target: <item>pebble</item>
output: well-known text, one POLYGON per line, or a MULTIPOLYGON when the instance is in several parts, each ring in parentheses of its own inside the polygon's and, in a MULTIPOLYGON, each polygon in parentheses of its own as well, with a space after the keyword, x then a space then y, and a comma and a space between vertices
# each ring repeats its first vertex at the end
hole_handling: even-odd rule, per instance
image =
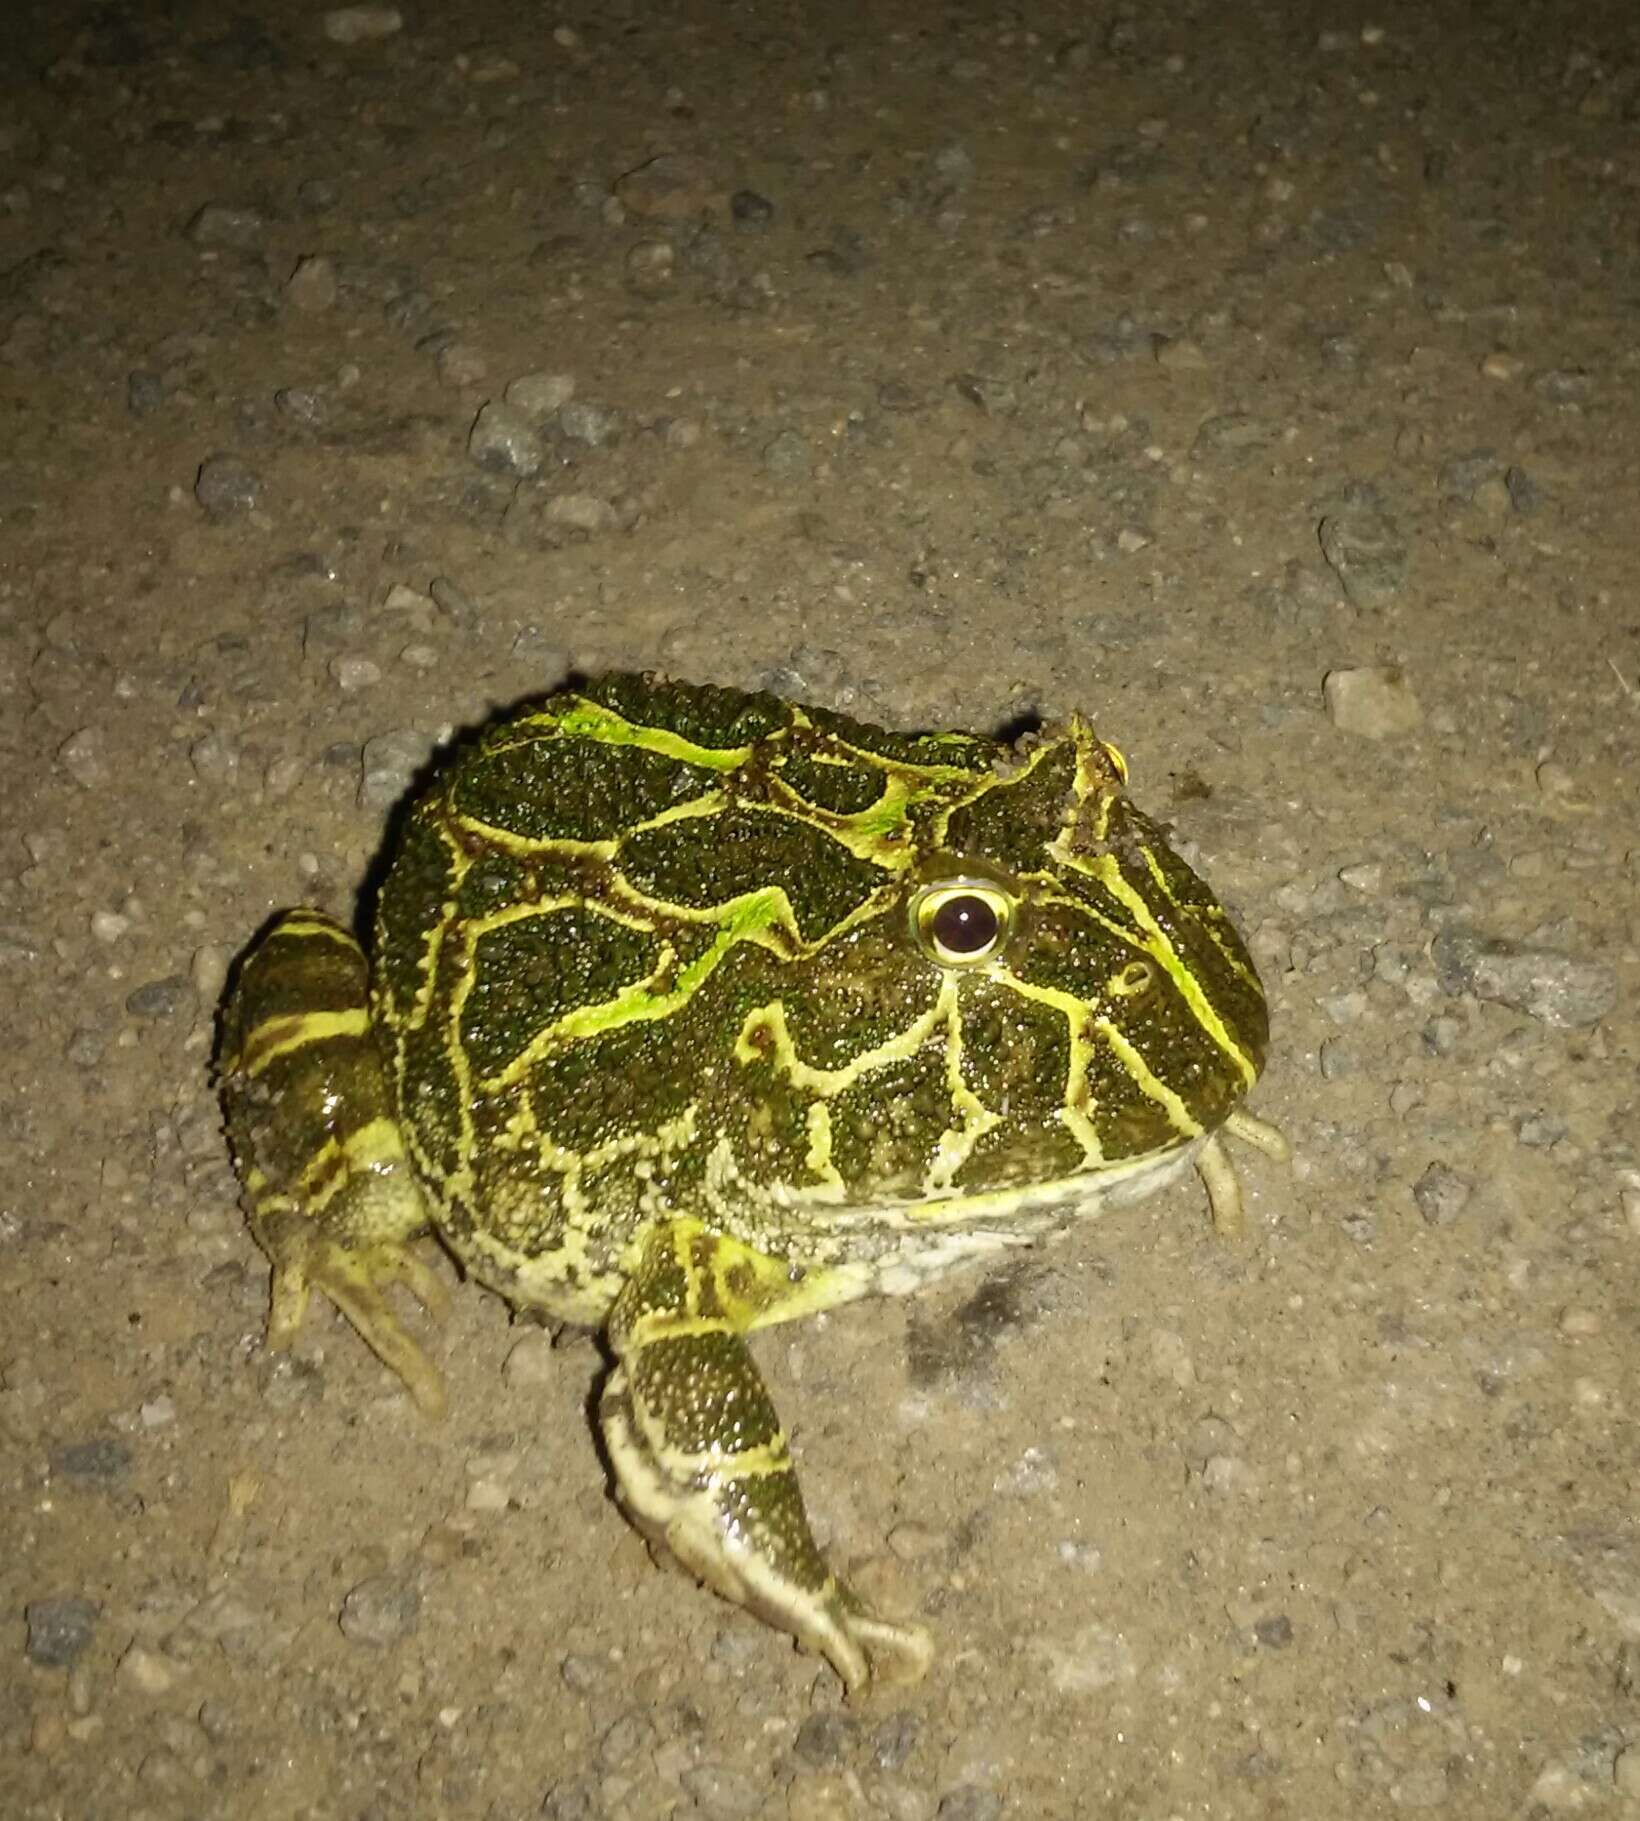
POLYGON ((1137 1679, 1138 1667, 1132 1647, 1120 1633, 1100 1623, 1085 1624, 1067 1642, 1043 1643, 1042 1649, 1051 1666, 1051 1681, 1059 1694, 1088 1694, 1137 1679))
POLYGON ((386 1574, 368 1577, 355 1585, 345 1596, 338 1618, 340 1629, 350 1641, 377 1647, 386 1647, 413 1633, 419 1624, 420 1595, 415 1587, 402 1579, 386 1574))
POLYGON ((1541 490, 1533 477, 1523 468, 1512 465, 1507 469, 1503 478, 1514 511, 1523 516, 1531 515, 1539 508, 1542 498, 1541 490))
POLYGON ((819 1767, 839 1764, 852 1754, 858 1741, 860 1729, 859 1722, 844 1714, 831 1709, 808 1715, 799 1727, 793 1743, 794 1753, 807 1764, 819 1767))
POLYGON ((96 791, 106 784, 110 773, 105 756, 105 736, 99 727, 87 727, 69 736, 57 749, 57 761, 76 784, 86 791, 96 791))
POLYGON ((789 429, 781 432, 765 445, 762 452, 762 464, 766 473, 778 480, 799 481, 809 478, 814 465, 814 457, 811 445, 799 432, 789 429))
POLYGON ((1405 582, 1410 554, 1391 520, 1381 509, 1362 498, 1321 519, 1317 533, 1323 556, 1336 575, 1349 602, 1359 608, 1372 609, 1384 606, 1396 596, 1405 582))
POLYGON ((703 1814, 733 1818, 757 1815, 763 1808, 766 1791, 763 1783, 734 1768, 708 1761, 686 1769, 681 1778, 682 1786, 703 1814))
POLYGON ((1019 403, 1017 389, 1009 381, 973 372, 959 372, 952 377, 951 386, 969 403, 989 416, 1012 416, 1018 409, 1019 403))
POLYGON ((469 434, 468 449, 473 461, 488 471, 530 478, 539 472, 545 457, 540 440, 527 413, 510 404, 491 402, 481 407, 469 434))
POLYGON ((1504 478, 1498 475, 1490 476, 1476 488, 1471 503, 1485 516, 1495 521, 1501 521, 1511 515, 1515 510, 1514 494, 1504 478))
POLYGON ((134 1017, 154 1021, 173 1018, 192 1007, 194 998, 192 986, 187 976, 177 974, 147 982, 133 990, 125 999, 125 1009, 134 1017))
POLYGON ((337 300, 339 287, 334 261, 322 254, 300 258, 286 285, 284 294, 293 307, 305 313, 317 314, 331 309, 337 300))
POLYGON ((879 1770, 896 1771, 902 1768, 915 1750, 921 1736, 921 1722, 917 1713, 909 1709, 900 1709, 884 1718, 874 1730, 871 1743, 872 1761, 879 1770))
POLYGON ((97 1603, 77 1595, 31 1601, 26 1604, 24 1614, 27 1629, 26 1652, 28 1660, 42 1667, 66 1667, 76 1662, 91 1642, 101 1610, 97 1603))
POLYGON ((1454 1055, 1464 1037, 1465 1027, 1462 1020, 1448 1015, 1440 1015, 1430 1019, 1424 1028, 1422 1036, 1425 1047, 1431 1054, 1444 1057, 1454 1055))
POLYGON ((117 1671, 118 1678, 122 1684, 148 1696, 158 1696, 168 1691, 175 1681, 176 1668, 162 1656, 135 1643, 129 1647, 120 1660, 117 1671))
POLYGON ((743 230, 760 231, 768 226, 775 214, 774 203, 752 189, 739 189, 730 198, 730 213, 735 224, 743 230))
POLYGON ((587 1693, 603 1681, 609 1667, 608 1661, 603 1657, 582 1653, 569 1653, 560 1664, 560 1675, 566 1686, 578 1693, 587 1693))
POLYGON ((605 1732, 599 1742, 596 1753, 596 1762, 599 1769, 607 1773, 652 1750, 657 1737, 656 1726, 646 1711, 633 1707, 616 1719, 605 1732))
POLYGON ((541 517, 546 524, 562 529, 594 534, 615 528, 619 522, 619 515, 611 502, 589 493, 574 493, 552 497, 542 509, 541 517))
POLYGON ((1480 487, 1491 479, 1501 480, 1503 466, 1492 449, 1478 449, 1448 459, 1440 470, 1439 483, 1444 497, 1466 503, 1473 502, 1480 487))
POLYGON ((151 414, 163 406, 168 395, 162 376, 146 370, 134 369, 128 372, 126 398, 127 408, 131 415, 140 418, 151 414))
POLYGON ((1323 695, 1329 718, 1341 731, 1372 739, 1404 737, 1421 725, 1424 713, 1399 666, 1373 666, 1329 671, 1323 681, 1323 695))
POLYGON ((514 378, 506 387, 503 394, 505 404, 538 420, 544 420, 568 404, 574 395, 576 383, 572 375, 558 373, 534 372, 514 378))
POLYGON ((1193 444, 1193 453, 1199 458, 1246 456, 1265 450, 1275 443, 1279 434, 1278 427, 1269 421, 1244 412, 1229 412, 1212 416, 1199 424, 1193 444))
POLYGON ((104 910, 93 912, 90 922, 91 933, 96 940, 106 945, 111 945, 119 941, 128 933, 131 926, 131 919, 122 913, 104 910))
POLYGON ((620 414, 614 410, 585 401, 565 401, 558 413, 559 427, 566 437, 595 448, 602 447, 610 441, 619 428, 620 414))
POLYGON ((110 1438, 96 1438, 83 1442, 64 1444, 53 1450, 50 1458, 53 1471, 66 1477, 90 1481, 110 1482, 123 1476, 131 1467, 133 1458, 131 1449, 123 1442, 110 1438))
POLYGON ((1158 366, 1168 371, 1206 371, 1210 364, 1200 344, 1188 338, 1177 338, 1158 336, 1155 341, 1153 358, 1158 366))
POLYGON ((1463 1173, 1443 1163, 1435 1162, 1428 1166, 1413 1186, 1412 1193, 1415 1204, 1426 1223, 1432 1226, 1446 1226, 1456 1220, 1470 1201, 1474 1187, 1473 1181, 1463 1173))
POLYGON ((511 1496, 507 1487, 502 1481, 485 1476, 470 1480, 464 1502, 467 1509, 485 1513, 495 1513, 507 1510, 511 1502, 511 1496))
POLYGON ((649 240, 634 245, 627 253, 625 264, 628 283, 639 296, 658 297, 670 288, 676 270, 676 250, 669 241, 649 240))
POLYGON ((537 1329, 522 1336, 510 1349, 503 1364, 502 1373, 507 1384, 518 1386, 534 1386, 550 1382, 556 1376, 557 1370, 551 1337, 545 1330, 537 1329))
POLYGON ((324 35, 333 43, 351 45, 388 37, 402 30, 402 15, 398 7, 360 5, 329 10, 324 17, 324 35))
POLYGON ((215 454, 204 460, 197 473, 194 488, 196 500, 211 518, 220 521, 246 514, 256 507, 262 496, 263 484, 260 476, 244 462, 231 455, 215 454))
POLYGON ((355 654, 342 654, 331 659, 327 668, 339 688, 347 693, 354 693, 373 687, 381 681, 382 669, 374 660, 355 654))
MULTIPOLYGON (((855 1784, 846 1776, 815 1770, 801 1770, 787 1786, 785 1806, 786 1821, 853 1821, 861 1812, 855 1784)), ((903 1821, 895 1812, 874 1796, 873 1807, 890 1815, 890 1821, 903 1821)), ((931 1811, 931 1804, 925 1803, 919 1821, 931 1811)), ((775 1812, 765 1808, 764 1813, 775 1812)))
POLYGON ((205 204, 191 218, 184 231, 187 238, 196 245, 213 248, 226 248, 239 251, 255 251, 262 245, 266 223, 260 212, 251 207, 212 201, 205 204))
POLYGON ((1481 1000, 1504 1004, 1554 1028, 1584 1028, 1595 1024, 1615 1007, 1618 994, 1616 972, 1605 962, 1583 959, 1554 950, 1488 937, 1471 928, 1454 923, 1441 931, 1432 943, 1431 954, 1441 989, 1452 997, 1466 992, 1481 1000))
POLYGON ((237 774, 240 758, 238 747, 230 738, 218 730, 213 730, 191 744, 189 748, 190 766, 202 782, 221 787, 231 783, 237 774))
POLYGON ((623 208, 640 218, 670 221, 686 221, 720 210, 723 196, 704 160, 687 153, 663 153, 626 173, 615 182, 612 192, 623 208))
POLYGON ((543 1821, 600 1821, 607 1812, 597 1778, 590 1775, 583 1775, 553 1786, 544 1797, 539 1813, 543 1821))
POLYGON ((1204 1489, 1224 1496, 1249 1495, 1256 1490, 1255 1477, 1246 1462, 1236 1455, 1216 1454, 1208 1458, 1203 1465, 1201 1478, 1204 1489))
POLYGON ((390 806, 406 794, 416 775, 431 757, 435 742, 431 736, 414 729, 395 729, 373 736, 365 742, 360 759, 361 774, 356 801, 364 808, 383 809, 390 806))

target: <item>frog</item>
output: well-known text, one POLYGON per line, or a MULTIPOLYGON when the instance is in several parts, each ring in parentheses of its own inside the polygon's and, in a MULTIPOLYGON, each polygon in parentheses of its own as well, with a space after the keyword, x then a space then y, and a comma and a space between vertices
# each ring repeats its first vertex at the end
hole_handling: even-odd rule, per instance
POLYGON ((617 1503, 656 1551, 828 1662, 849 1694, 923 1675, 935 1654, 925 1625, 876 1609, 833 1565, 814 1537, 785 1429, 748 1345, 755 1333, 874 1294, 908 1294, 967 1264, 997 1259, 1195 1172, 1220 1235, 1242 1231, 1242 1198, 1227 1138, 1284 1158, 1285 1140, 1244 1106, 1269 1053, 1267 1000, 1251 954, 1225 907, 1128 794, 1126 760, 1079 712, 1011 739, 957 731, 899 732, 766 692, 613 671, 521 705, 455 746, 397 818, 362 943, 349 923, 314 907, 280 913, 241 958, 224 1004, 218 1078, 251 1233, 271 1264, 267 1346, 292 1347, 316 1294, 330 1302, 430 1418, 445 1410, 445 1384, 394 1286, 437 1317, 449 1295, 424 1236, 516 1313, 597 1332, 608 1355, 596 1412, 617 1503))

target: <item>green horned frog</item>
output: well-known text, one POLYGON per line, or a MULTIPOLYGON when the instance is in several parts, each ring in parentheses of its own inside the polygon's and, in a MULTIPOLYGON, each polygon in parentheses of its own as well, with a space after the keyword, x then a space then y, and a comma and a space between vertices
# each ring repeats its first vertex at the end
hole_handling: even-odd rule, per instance
POLYGON ((1240 1200, 1223 1133, 1281 1156, 1282 1140, 1241 1108, 1267 1054, 1267 1006, 1252 960, 1223 907, 1126 796, 1124 761, 1080 716, 1011 746, 962 733, 899 734, 765 695, 617 673, 503 719, 454 757, 407 813, 377 898, 370 955, 330 916, 300 909, 276 920, 243 962, 226 1009, 222 1074, 229 1129, 255 1236, 273 1263, 269 1344, 290 1343, 314 1289, 328 1297, 429 1414, 445 1403, 441 1376, 383 1295, 397 1281, 435 1311, 446 1293, 413 1242, 431 1227, 465 1271, 518 1307, 600 1328, 612 1358, 599 1415, 623 1509, 701 1580, 826 1657, 848 1688, 921 1674, 932 1652, 923 1629, 876 1614, 833 1572, 812 1537, 783 1429, 747 1347, 748 1333, 874 1292, 898 1293, 1196 1170, 1220 1231, 1239 1226, 1240 1200))

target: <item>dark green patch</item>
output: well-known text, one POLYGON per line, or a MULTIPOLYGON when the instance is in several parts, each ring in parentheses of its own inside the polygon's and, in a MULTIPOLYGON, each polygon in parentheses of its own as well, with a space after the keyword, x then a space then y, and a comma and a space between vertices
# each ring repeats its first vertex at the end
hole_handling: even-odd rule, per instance
POLYGON ((1066 1019, 1062 1013, 975 976, 961 983, 962 1079, 984 1105, 1026 1128, 1056 1120, 1063 1101, 1070 1060, 1070 1043, 1066 1019))
POLYGON ((1074 1175, 1086 1167, 1082 1148, 1061 1122, 1046 1119, 1031 1121, 1011 1116, 1002 1124, 992 1128, 981 1136, 953 1179, 955 1187, 968 1194, 1048 1185, 1074 1175))
POLYGON ((920 1193, 924 1176, 942 1135, 955 1121, 945 1077, 943 1045, 934 1040, 914 1057, 872 1072, 829 1101, 833 1162, 845 1181, 888 1199, 911 1199, 920 1193))
POLYGON ((405 1007, 414 999, 420 983, 428 936, 443 916, 443 906, 454 890, 454 865, 432 807, 422 803, 408 817, 377 899, 373 957, 373 997, 379 1005, 384 998, 390 1006, 405 1007))
POLYGON ((952 854, 982 859, 1021 874, 1042 869, 1050 864, 1046 850, 1063 828, 1075 781, 1075 753, 1068 741, 1045 753, 1029 771, 1010 778, 998 778, 980 797, 951 813, 945 845, 952 854))
POLYGON ((450 798, 455 812, 526 839, 606 840, 633 824, 719 787, 719 774, 637 746, 610 745, 593 738, 559 736, 542 727, 501 727, 462 763, 451 781, 450 798))
POLYGON ((569 1149, 585 1151, 613 1138, 650 1133, 682 1113, 698 1094, 701 1053, 681 1042, 677 1018, 640 1020, 576 1042, 564 1050, 543 1058, 530 1071, 529 1084, 540 1121, 553 1140, 569 1149))
POLYGON ((802 1061, 816 1068, 838 1070, 901 1032, 931 1007, 939 991, 941 974, 916 945, 902 916, 889 913, 863 924, 807 961, 787 967, 778 988, 790 1034, 802 1061))
POLYGON ((661 940, 650 932, 634 930, 584 908, 571 907, 511 921, 481 934, 474 949, 474 977, 461 1011, 460 1038, 478 1075, 493 1075, 528 1048, 544 1028, 570 1012, 606 1003, 653 971, 660 955, 661 940))
POLYGON ((462 919, 481 919, 510 905, 534 901, 576 889, 578 879, 575 869, 546 856, 519 857, 498 848, 482 852, 465 873, 456 899, 457 915, 462 919))
MULTIPOLYGON (((1069 994, 1096 1012, 1108 1009, 1108 980, 1144 952, 1136 940, 1128 941, 1094 917, 1066 904, 1030 905, 1024 913, 1018 936, 1006 956, 1011 971, 1028 984, 1069 994)), ((1100 891, 1096 896, 1099 907, 1127 925, 1130 921, 1123 906, 1100 891)), ((1071 875, 1064 882, 1067 888, 1094 896, 1093 882, 1071 875)))
POLYGON ((803 940, 816 941, 868 898, 885 876, 879 868, 858 858, 821 830, 788 814, 731 808, 709 818, 692 818, 636 833, 620 845, 618 867, 637 890, 677 905, 707 910, 770 886, 781 885, 787 891, 803 940))
POLYGON ((888 730, 824 708, 806 707, 805 712, 816 729, 832 734, 849 745, 908 766, 955 768, 983 773, 1006 751, 995 742, 960 732, 905 733, 888 730))
MULTIPOLYGON (((1165 1149, 1185 1141, 1161 1104, 1145 1095, 1115 1050, 1101 1037, 1087 1074, 1092 1098, 1087 1111, 1105 1159, 1115 1162, 1165 1149)), ((1235 1098, 1221 1069, 1215 1069, 1197 1040, 1181 1032, 1182 1044, 1168 1040, 1169 1019, 1155 1019, 1137 1036, 1124 1026, 1122 1034, 1134 1042, 1154 1074, 1158 1072, 1202 1124, 1210 1126, 1229 1109, 1235 1098)))
POLYGON ((879 801, 887 785, 887 773, 862 764, 826 763, 799 752, 790 752, 779 763, 779 774, 783 781, 806 802, 820 809, 839 815, 858 814, 879 801))
POLYGON ((710 1333, 662 1338, 641 1349, 628 1364, 633 1392, 651 1417, 660 1423, 667 1444, 694 1456, 718 1449, 730 1458, 724 1465, 732 1472, 732 1456, 767 1445, 779 1434, 779 1418, 743 1343, 732 1333, 710 1333))
POLYGON ((462 1096, 459 1082, 453 1071, 442 1026, 436 1021, 403 1034, 398 1097, 403 1123, 414 1132, 421 1148, 430 1155, 440 1175, 453 1175, 460 1163, 462 1096))
MULTIPOLYGON (((652 676, 629 673, 612 673, 593 680, 576 692, 582 699, 610 708, 634 725, 663 729, 699 745, 717 749, 731 749, 750 744, 789 721, 789 709, 779 698, 767 693, 750 694, 724 687, 655 680, 652 676)), ((547 703, 548 710, 574 699, 566 696, 547 703)))

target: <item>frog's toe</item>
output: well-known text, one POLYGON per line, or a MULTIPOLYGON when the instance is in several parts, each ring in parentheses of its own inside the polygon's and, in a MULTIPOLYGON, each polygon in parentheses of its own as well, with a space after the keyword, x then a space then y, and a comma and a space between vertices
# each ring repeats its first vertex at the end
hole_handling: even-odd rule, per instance
POLYGON ((846 1605, 840 1622, 858 1651, 863 1652, 869 1667, 869 1680, 843 1678, 851 1699, 876 1686, 901 1686, 922 1680, 931 1665, 935 1654, 932 1638, 923 1626, 886 1620, 868 1611, 845 1589, 839 1590, 846 1605))
POLYGON ((447 1405, 442 1375, 388 1303, 384 1288, 402 1282, 431 1316, 439 1319, 448 1311, 449 1295, 436 1273, 405 1245, 390 1240, 355 1249, 330 1237, 300 1217, 287 1224, 265 1223, 258 1235, 274 1261, 267 1340, 270 1349, 283 1350, 293 1342, 315 1289, 329 1299, 376 1355, 403 1382, 419 1409, 428 1417, 440 1417, 447 1405))

